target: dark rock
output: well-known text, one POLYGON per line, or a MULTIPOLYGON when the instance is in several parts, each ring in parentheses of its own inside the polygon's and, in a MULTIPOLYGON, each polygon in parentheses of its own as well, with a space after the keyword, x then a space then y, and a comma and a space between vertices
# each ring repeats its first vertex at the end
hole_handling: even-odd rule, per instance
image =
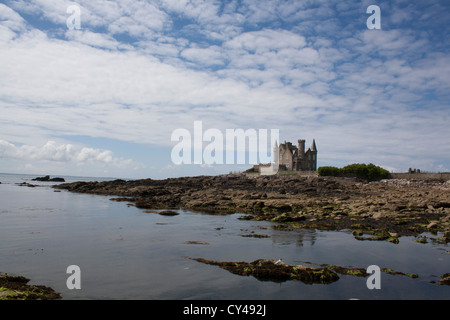
POLYGON ((441 285, 450 285, 450 273, 447 273, 442 275, 440 280, 439 283, 441 285))
POLYGON ((31 180, 34 181, 48 181, 50 180, 50 176, 48 174, 47 176, 41 177, 37 177, 31 180))
POLYGON ((179 215, 179 213, 174 211, 169 210, 166 210, 158 212, 160 215, 168 216, 172 216, 179 215))
POLYGON ((0 299, 5 300, 57 300, 61 299, 60 294, 56 292, 51 288, 45 286, 39 285, 26 285, 30 280, 24 277, 20 276, 14 276, 0 273, 0 299))
POLYGON ((21 182, 23 183, 19 183, 16 185, 20 186, 35 187, 36 187, 36 185, 30 184, 26 182, 21 182))
POLYGON ((32 179, 32 181, 36 181, 53 182, 65 182, 65 179, 60 177, 51 178, 49 177, 51 176, 47 175, 43 177, 39 177, 32 179))
POLYGON ((259 280, 264 281, 282 282, 290 280, 295 280, 310 284, 316 283, 327 284, 337 281, 339 277, 336 273, 325 267, 323 268, 313 268, 301 265, 287 265, 282 262, 273 260, 259 259, 249 263, 247 262, 222 262, 204 259, 202 258, 192 258, 192 259, 205 264, 216 265, 234 274, 245 276, 252 276, 259 280))

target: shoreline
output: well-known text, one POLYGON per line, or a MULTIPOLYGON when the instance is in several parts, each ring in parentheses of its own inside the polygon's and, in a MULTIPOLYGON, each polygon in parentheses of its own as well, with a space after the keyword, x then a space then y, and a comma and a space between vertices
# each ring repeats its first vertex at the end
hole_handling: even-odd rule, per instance
POLYGON ((161 180, 145 179, 124 181, 120 179, 111 181, 62 183, 52 187, 56 189, 63 189, 73 192, 112 196, 112 201, 123 201, 142 209, 162 210, 179 209, 191 210, 216 214, 227 214, 240 213, 247 214, 242 219, 271 221, 278 223, 273 227, 282 230, 291 230, 299 228, 312 228, 322 230, 350 230, 358 240, 386 240, 396 243, 401 236, 418 236, 423 232, 444 233, 438 240, 446 243, 450 241, 450 181, 431 179, 414 180, 398 179, 387 179, 373 182, 369 182, 354 178, 289 175, 264 176, 242 173, 236 174, 172 178, 161 180))
MULTIPOLYGON (((110 200, 124 202, 142 209, 165 215, 180 214, 172 210, 182 209, 206 212, 210 214, 228 214, 241 213, 240 220, 262 220, 274 222, 273 229, 288 231, 297 229, 340 230, 350 230, 355 238, 362 241, 388 241, 396 244, 402 236, 415 236, 417 242, 437 241, 441 243, 448 243, 450 239, 450 181, 431 179, 412 180, 404 179, 389 179, 373 182, 369 182, 354 178, 347 178, 291 175, 263 176, 252 174, 230 174, 228 175, 172 178, 162 180, 142 179, 138 180, 82 181, 58 184, 51 186, 55 191, 66 190, 72 192, 111 196, 110 200), (439 238, 427 238, 421 233, 442 234, 439 238)), ((4 274, 0 273, 0 278, 16 287, 12 289, 4 285, 0 285, 0 299, 61 299, 60 295, 48 287, 25 285, 29 280, 23 277, 4 274)), ((241 275, 252 275, 260 273, 259 265, 252 274, 254 262, 213 261, 202 258, 189 258, 199 262, 215 265, 227 269, 228 265, 242 264, 242 268, 230 272, 241 275)), ((299 266, 285 266, 281 268, 276 264, 263 262, 269 267, 268 272, 275 275, 287 268, 298 270, 299 266)), ((320 270, 328 272, 341 273, 344 267, 323 265, 320 270)), ((450 285, 450 274, 445 273, 436 284, 443 285, 450 285)), ((386 269, 382 272, 393 274, 410 275, 386 269)), ((347 268, 347 274, 354 275, 355 270, 347 268)), ((319 271, 308 267, 307 272, 319 271)), ((288 278, 288 280, 299 280, 295 277, 288 278)))

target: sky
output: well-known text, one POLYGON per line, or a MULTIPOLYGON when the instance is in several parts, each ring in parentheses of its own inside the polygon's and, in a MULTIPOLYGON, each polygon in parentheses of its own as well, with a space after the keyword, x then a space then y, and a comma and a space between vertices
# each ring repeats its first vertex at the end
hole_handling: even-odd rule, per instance
POLYGON ((318 154, 318 166, 343 166, 353 163, 373 163, 393 172, 405 172, 410 168, 436 172, 450 171, 450 1, 372 0, 347 1, 234 0, 223 1, 165 0, 146 1, 130 0, 80 0, 76 2, 61 0, 0 0, 0 172, 37 174, 160 179, 170 177, 217 174, 246 170, 252 164, 175 164, 170 154, 180 140, 174 141, 172 135, 178 128, 194 134, 194 123, 200 121, 204 131, 212 129, 225 135, 227 129, 278 129, 280 142, 304 139, 308 148, 315 138, 318 154), (379 17, 366 10, 371 4, 379 7, 379 17), (368 28, 368 20, 379 22, 381 29, 368 28))

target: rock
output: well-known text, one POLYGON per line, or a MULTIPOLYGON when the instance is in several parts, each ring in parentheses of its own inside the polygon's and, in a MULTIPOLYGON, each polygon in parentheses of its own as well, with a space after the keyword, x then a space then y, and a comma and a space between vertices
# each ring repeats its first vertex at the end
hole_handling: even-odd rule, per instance
POLYGON ((384 217, 384 213, 379 211, 377 212, 375 212, 372 217, 374 219, 380 219, 384 217))
POLYGON ((54 182, 65 182, 65 179, 59 177, 51 178, 51 180, 49 175, 46 176, 42 177, 38 177, 31 180, 33 181, 37 181, 54 182))
POLYGON ((21 276, 14 276, 6 274, 0 273, 0 300, 57 300, 61 299, 60 294, 56 292, 51 288, 45 286, 39 285, 30 285, 26 284, 31 280, 21 276))
POLYGON ((441 285, 450 285, 450 273, 447 273, 442 275, 440 280, 439 283, 441 285))
POLYGON ((313 268, 302 265, 288 265, 284 263, 278 263, 274 260, 259 259, 252 262, 224 262, 209 260, 201 258, 190 258, 192 259, 205 264, 216 265, 234 274, 245 276, 252 276, 259 280, 264 281, 284 282, 290 280, 295 280, 310 284, 316 283, 327 284, 337 281, 340 277, 335 272, 326 267, 320 268, 313 268))
POLYGON ((437 223, 434 221, 433 221, 427 225, 428 230, 429 229, 436 228, 437 227, 437 223))
POLYGON ((169 210, 166 210, 158 212, 160 215, 168 216, 172 216, 179 215, 179 213, 174 211, 169 210))
POLYGON ((31 180, 34 181, 48 181, 50 180, 50 176, 48 174, 47 176, 41 177, 37 177, 31 180))
POLYGON ((35 187, 36 187, 36 185, 30 184, 26 182, 23 182, 16 185, 20 186, 35 187))

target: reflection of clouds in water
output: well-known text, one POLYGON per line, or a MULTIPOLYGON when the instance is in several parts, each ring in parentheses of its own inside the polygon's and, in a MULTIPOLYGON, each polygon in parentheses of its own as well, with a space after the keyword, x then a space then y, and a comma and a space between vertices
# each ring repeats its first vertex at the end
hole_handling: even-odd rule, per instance
POLYGON ((271 236, 272 241, 276 244, 281 245, 289 245, 294 244, 301 247, 306 246, 312 246, 316 243, 317 237, 317 231, 310 229, 303 229, 296 231, 274 232, 271 236))

